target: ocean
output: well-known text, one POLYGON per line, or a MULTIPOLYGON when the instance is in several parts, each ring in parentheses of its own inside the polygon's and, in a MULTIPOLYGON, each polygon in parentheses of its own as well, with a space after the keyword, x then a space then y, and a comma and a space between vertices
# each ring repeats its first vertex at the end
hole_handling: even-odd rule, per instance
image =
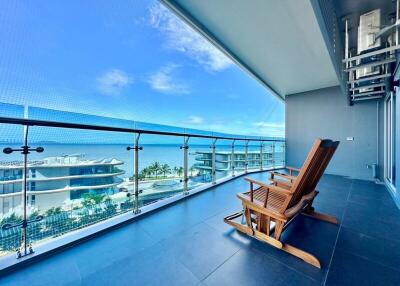
MULTIPOLYGON (((47 157, 61 156, 65 155, 80 154, 84 155, 86 159, 97 159, 114 158, 125 162, 119 168, 125 171, 124 177, 132 176, 133 172, 134 150, 127 151, 127 145, 117 144, 40 144, 44 149, 43 153, 32 152, 28 156, 28 161, 41 160, 47 157)), ((157 161, 162 164, 168 164, 171 168, 183 166, 183 152, 178 144, 145 144, 140 152, 139 165, 140 170, 148 166, 157 161)), ((195 151, 210 151, 210 145, 196 145, 189 148, 189 167, 195 163, 195 151)), ((23 155, 18 152, 6 155, 1 151, 0 156, 0 161, 19 161, 23 159, 23 155)), ((217 151, 230 151, 230 145, 222 145, 217 147, 217 151)), ((19 145, 0 145, 2 151, 6 147, 19 147, 19 145)), ((253 146, 249 146, 249 150, 259 150, 259 147, 253 146)), ((245 148, 241 146, 235 149, 242 152, 245 148)), ((36 144, 31 147, 39 146, 36 144)), ((264 148, 267 150, 268 146, 264 148)))

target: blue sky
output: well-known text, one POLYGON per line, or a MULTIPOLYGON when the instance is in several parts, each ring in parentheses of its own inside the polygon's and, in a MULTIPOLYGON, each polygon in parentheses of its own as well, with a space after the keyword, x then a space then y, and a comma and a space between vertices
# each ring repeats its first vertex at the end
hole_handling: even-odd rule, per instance
POLYGON ((229 133, 268 136, 284 136, 284 105, 262 86, 156 1, 32 1, 12 1, 0 0, 0 102, 32 105, 41 107, 170 125, 229 133))

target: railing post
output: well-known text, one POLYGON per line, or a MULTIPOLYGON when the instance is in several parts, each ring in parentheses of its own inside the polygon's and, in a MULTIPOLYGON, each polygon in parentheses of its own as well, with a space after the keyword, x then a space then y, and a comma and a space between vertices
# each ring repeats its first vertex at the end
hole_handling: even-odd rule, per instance
POLYGON ((271 148, 272 150, 272 168, 275 169, 275 158, 276 154, 275 153, 275 141, 273 141, 272 144, 271 148))
POLYGON ((139 151, 144 149, 142 148, 144 147, 139 146, 140 133, 137 133, 135 137, 135 143, 134 147, 127 147, 128 151, 133 149, 134 151, 134 190, 135 204, 134 211, 133 209, 134 214, 138 214, 140 213, 139 200, 139 195, 141 192, 141 190, 139 190, 139 151))
POLYGON ((184 175, 183 182, 183 195, 185 195, 189 194, 188 189, 188 179, 189 181, 188 174, 188 153, 189 147, 188 142, 190 138, 189 136, 185 136, 184 139, 183 146, 182 146, 179 148, 183 149, 184 156, 184 160, 183 165, 184 170, 183 177, 184 175))
POLYGON ((260 144, 260 171, 264 170, 263 169, 263 141, 261 141, 260 144))
POLYGON ((234 170, 235 168, 234 163, 235 165, 235 160, 234 156, 235 156, 234 148, 235 143, 235 139, 233 139, 231 146, 231 173, 232 177, 235 177, 235 170, 234 170))
POLYGON ((282 143, 282 162, 284 168, 286 165, 286 141, 282 143))
POLYGON ((248 148, 249 140, 246 140, 245 145, 245 173, 249 172, 248 171, 248 148))
POLYGON ((213 139, 212 146, 211 144, 212 152, 212 184, 216 184, 216 145, 217 139, 213 139))
POLYGON ((16 151, 20 151, 24 158, 23 173, 23 190, 22 194, 23 208, 23 218, 22 222, 12 225, 6 225, 8 224, 2 226, 3 229, 10 229, 16 227, 22 227, 22 242, 20 247, 17 251, 17 258, 21 258, 27 255, 34 253, 32 246, 28 241, 28 237, 27 228, 29 223, 41 221, 43 218, 43 216, 38 216, 34 219, 28 220, 27 211, 27 191, 28 187, 27 184, 28 170, 27 165, 28 159, 28 155, 32 151, 40 153, 44 151, 44 148, 40 147, 35 148, 31 148, 28 146, 28 142, 29 126, 25 125, 24 128, 24 145, 20 148, 15 149, 8 147, 3 149, 4 154, 10 154, 16 151))

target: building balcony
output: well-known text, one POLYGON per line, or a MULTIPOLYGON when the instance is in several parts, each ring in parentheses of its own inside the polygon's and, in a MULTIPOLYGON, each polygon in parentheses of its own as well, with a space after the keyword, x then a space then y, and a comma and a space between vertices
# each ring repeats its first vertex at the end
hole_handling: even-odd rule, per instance
MULTIPOLYGON (((121 13, 94 13, 108 16, 106 20, 90 22, 105 24, 100 31, 90 24, 90 38, 79 33, 62 33, 71 16, 55 25, 55 40, 45 31, 43 39, 32 33, 40 54, 63 60, 66 46, 75 62, 83 61, 80 67, 68 69, 67 62, 52 69, 35 58, 29 63, 31 50, 14 49, 24 57, 13 54, 13 42, 23 43, 26 37, 9 37, 3 59, 21 59, 29 65, 5 67, 5 85, 11 87, 0 94, 11 94, 12 100, 0 104, 0 123, 5 161, 0 163, 4 178, 0 182, 0 285, 245 285, 400 285, 400 170, 396 163, 400 161, 399 83, 400 79, 400 1, 328 1, 324 0, 272 1, 226 1, 160 0, 174 15, 160 22, 151 14, 151 26, 165 27, 161 34, 175 45, 157 45, 157 50, 142 48, 155 59, 148 61, 133 49, 143 41, 123 40, 129 51, 128 57, 119 52, 117 39, 104 37, 108 30, 124 34, 122 27, 129 23, 129 37, 134 26, 143 26, 142 17, 134 17, 131 8, 121 24, 109 17, 121 13), (258 82, 285 107, 277 117, 273 110, 278 108, 273 101, 253 100, 253 88, 239 88, 247 94, 239 99, 232 88, 236 76, 219 89, 216 71, 211 70, 212 82, 195 83, 200 73, 188 73, 178 61, 156 68, 156 50, 184 52, 193 60, 204 61, 196 52, 208 50, 201 40, 185 36, 191 30, 199 33, 216 48, 218 58, 228 56, 226 65, 239 66, 258 82), (103 76, 83 66, 84 55, 112 55, 106 66, 99 56, 94 61, 105 68, 122 57, 127 72, 119 71, 118 65, 103 76), (179 100, 146 96, 150 92, 186 94, 192 87, 206 86, 207 91, 196 90, 197 104, 183 105, 191 96, 179 100), (270 171, 304 164, 297 178, 280 174, 286 180, 270 185, 270 171), (85 101, 94 112, 103 103, 103 114, 117 114, 120 118, 80 114, 73 111, 85 101), (153 111, 145 117, 180 123, 182 127, 153 124, 130 119, 153 111), (49 96, 39 91, 53 90, 52 102, 40 101, 34 106, 23 96, 49 96), (190 128, 199 126, 238 131, 237 135, 190 128), (121 96, 103 99, 89 89, 94 78, 98 84, 96 93, 121 96), (61 79, 46 87, 47 76, 53 69, 61 79), (192 51, 178 41, 180 36, 187 42, 202 44, 192 51), (150 62, 153 66, 135 74, 141 62, 150 62), (74 91, 80 90, 91 95, 75 100, 74 91), (187 23, 181 34, 176 28, 179 18, 187 23), (57 43, 58 36, 75 35, 79 36, 57 43), (79 71, 72 87, 66 77, 79 71), (58 187, 58 180, 80 179, 58 187), (101 43, 110 42, 113 46, 91 43, 98 35, 101 43), (184 75, 194 82, 186 89, 184 75), (40 192, 42 180, 50 187, 40 192), (54 105, 65 111, 47 109, 54 105), (245 176, 259 181, 246 182, 245 176), (43 180, 41 170, 49 173, 43 180), (175 119, 167 117, 179 112, 175 119), (92 81, 84 81, 92 74, 92 81)), ((21 13, 9 12, 5 27, 24 27, 23 32, 39 19, 58 19, 61 15, 46 17, 36 11, 69 12, 65 9, 34 9, 33 17, 23 4, 21 13)), ((77 27, 84 27, 74 9, 70 9, 77 27)), ((234 74, 218 64, 224 78, 234 74)), ((154 12, 164 19, 164 11, 147 7, 154 12)), ((82 11, 78 16, 89 19, 82 11)))
MULTIPOLYGON (((223 222, 223 217, 242 208, 234 194, 247 189, 248 185, 241 177, 170 206, 141 217, 125 225, 42 260, 30 266, 25 266, 2 278, 1 285, 22 285, 28 280, 35 281, 35 285, 151 285, 162 283, 169 285, 259 285, 277 284, 282 285, 380 285, 398 285, 400 281, 398 266, 400 251, 400 213, 385 187, 366 181, 348 179, 340 176, 324 175, 318 187, 320 194, 314 203, 317 210, 337 216, 340 225, 329 224, 304 216, 297 217, 284 234, 283 240, 319 256, 322 266, 320 270, 292 256, 256 240, 241 234, 223 222)), ((256 179, 266 181, 268 176, 267 172, 250 175, 256 179)))

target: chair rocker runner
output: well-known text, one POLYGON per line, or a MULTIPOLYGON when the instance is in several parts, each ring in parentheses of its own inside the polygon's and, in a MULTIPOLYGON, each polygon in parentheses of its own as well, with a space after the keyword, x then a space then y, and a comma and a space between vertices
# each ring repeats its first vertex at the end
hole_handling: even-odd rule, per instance
POLYGON ((272 184, 263 183, 250 178, 245 178, 250 184, 250 190, 244 193, 237 194, 243 205, 243 211, 231 215, 224 218, 224 221, 238 230, 250 236, 254 237, 295 256, 316 267, 321 268, 319 260, 313 255, 281 241, 281 234, 297 215, 302 214, 337 225, 337 220, 335 217, 315 212, 312 206, 313 200, 319 194, 315 189, 329 162, 337 149, 339 142, 325 139, 317 139, 307 157, 302 168, 300 169, 291 168, 289 176, 272 171, 271 178, 272 184), (244 216, 246 224, 239 223, 238 218, 244 216), (298 175, 293 177, 293 171, 297 171, 298 175), (283 178, 278 180, 275 176, 283 178))

